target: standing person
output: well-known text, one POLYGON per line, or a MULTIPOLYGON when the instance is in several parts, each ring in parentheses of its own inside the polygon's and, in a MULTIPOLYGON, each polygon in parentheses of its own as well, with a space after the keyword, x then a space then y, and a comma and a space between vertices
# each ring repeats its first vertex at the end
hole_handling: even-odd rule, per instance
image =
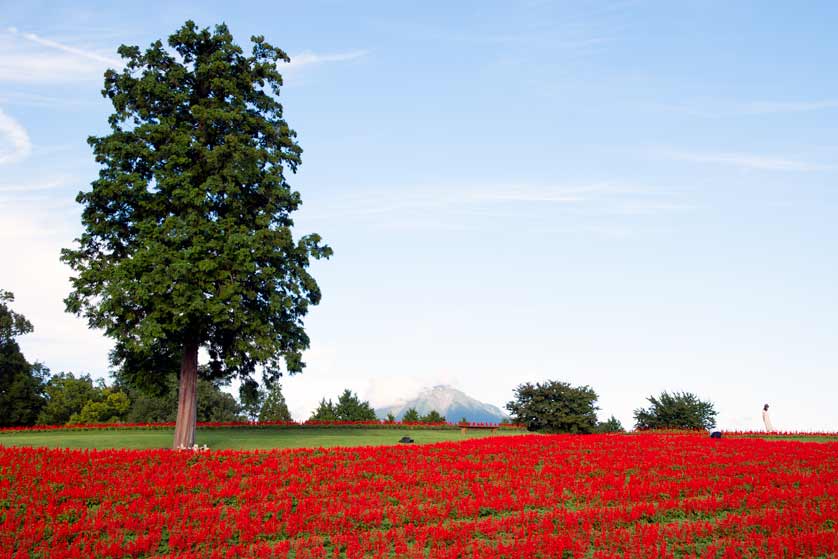
POLYGON ((768 413, 769 405, 765 404, 762 412, 762 416, 766 431, 769 432, 773 432, 774 430, 768 413))

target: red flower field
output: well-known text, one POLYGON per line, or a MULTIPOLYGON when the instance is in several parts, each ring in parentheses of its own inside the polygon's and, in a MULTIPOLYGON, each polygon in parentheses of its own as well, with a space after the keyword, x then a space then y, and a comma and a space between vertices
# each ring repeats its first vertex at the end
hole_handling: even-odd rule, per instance
POLYGON ((498 437, 432 445, 322 449, 265 452, 85 451, 0 447, 0 558, 175 557, 414 558, 501 557, 514 558, 837 557, 838 547, 838 442, 810 443, 738 438, 710 439, 700 434, 640 434, 632 435, 498 437))

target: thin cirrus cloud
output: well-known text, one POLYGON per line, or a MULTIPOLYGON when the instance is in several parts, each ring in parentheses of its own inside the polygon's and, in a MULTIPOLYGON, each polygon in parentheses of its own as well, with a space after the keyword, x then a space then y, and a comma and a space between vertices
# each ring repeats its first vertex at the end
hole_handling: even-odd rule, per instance
POLYGON ((725 165, 748 169, 766 171, 814 172, 833 170, 833 166, 782 157, 768 156, 731 152, 700 152, 661 150, 656 154, 669 159, 700 163, 725 165))
POLYGON ((121 66, 121 60, 101 55, 94 51, 74 47, 52 40, 41 37, 33 33, 19 32, 14 26, 7 29, 11 34, 20 36, 29 41, 40 45, 46 47, 84 58, 110 65, 117 66, 121 66))
POLYGON ((284 66, 291 69, 327 63, 349 61, 358 59, 367 55, 367 51, 363 50, 355 50, 346 52, 319 54, 309 51, 305 51, 291 57, 291 62, 284 66))
MULTIPOLYGON (((19 83, 37 83, 79 81, 101 78, 102 71, 107 67, 120 68, 124 65, 118 58, 104 55, 101 51, 73 46, 29 32, 22 32, 13 27, 8 27, 5 33, 0 33, 0 81, 19 83)), ((307 66, 355 60, 365 56, 368 52, 364 50, 353 50, 344 52, 320 53, 305 51, 293 56, 290 63, 284 66, 289 69, 296 69, 307 66)))
POLYGON ((455 215, 473 220, 473 225, 478 226, 486 218, 502 216, 510 218, 531 218, 535 216, 551 216, 560 213, 582 217, 601 217, 619 215, 659 214, 695 209, 694 205, 682 200, 684 193, 667 189, 610 183, 606 182, 576 185, 521 185, 466 187, 419 187, 365 191, 320 205, 313 204, 306 218, 316 220, 353 219, 363 218, 367 224, 380 219, 389 224, 393 216, 415 219, 414 223, 422 223, 429 226, 438 223, 427 218, 455 215))
POLYGON ((686 114, 701 118, 719 119, 724 118, 755 117, 796 113, 801 113, 823 111, 838 109, 838 99, 828 99, 781 101, 756 101, 737 103, 700 102, 657 105, 664 110, 686 114))
POLYGON ((24 127, 15 120, 0 109, 0 164, 9 164, 14 163, 26 158, 30 154, 32 149, 32 145, 28 134, 24 127))
POLYGON ((838 108, 838 99, 825 99, 827 100, 809 101, 783 102, 754 102, 743 106, 742 112, 757 114, 800 112, 808 112, 838 108))
POLYGON ((0 81, 14 83, 31 84, 65 82, 75 82, 101 78, 103 70, 108 67, 121 67, 121 63, 118 59, 105 56, 94 50, 80 48, 42 37, 33 33, 22 32, 11 26, 0 34, 0 81))

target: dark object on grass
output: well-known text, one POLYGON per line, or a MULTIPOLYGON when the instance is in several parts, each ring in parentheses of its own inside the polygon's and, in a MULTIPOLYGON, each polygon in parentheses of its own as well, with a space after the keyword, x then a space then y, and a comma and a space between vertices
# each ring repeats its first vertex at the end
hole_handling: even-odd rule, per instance
POLYGON ((413 443, 414 441, 413 439, 407 436, 403 436, 399 441, 399 443, 413 443))
POLYGON ((721 439, 722 437, 722 433, 719 431, 714 431, 710 433, 710 438, 717 439, 721 439))

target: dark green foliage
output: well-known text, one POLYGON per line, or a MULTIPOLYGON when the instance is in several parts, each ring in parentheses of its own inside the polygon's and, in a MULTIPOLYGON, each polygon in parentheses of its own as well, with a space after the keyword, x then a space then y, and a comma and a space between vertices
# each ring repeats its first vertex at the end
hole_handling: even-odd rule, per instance
POLYGON ((509 402, 506 406, 516 422, 527 426, 528 430, 558 433, 593 433, 597 424, 596 408, 597 394, 590 386, 574 387, 567 383, 558 381, 548 381, 544 383, 526 383, 518 386, 515 390, 515 400, 509 402))
POLYGON ((0 426, 30 426, 35 424, 39 414, 46 402, 44 395, 44 389, 49 371, 39 363, 31 364, 27 362, 15 341, 0 344, 0 411, 0 426))
MULTIPOLYGON (((164 393, 159 395, 142 391, 133 387, 127 390, 132 404, 125 417, 125 422, 136 423, 148 423, 173 422, 176 418, 177 394, 177 381, 175 373, 171 373, 166 380, 164 393)), ((197 389, 198 396, 197 421, 206 422, 210 421, 231 422, 244 420, 239 404, 231 394, 224 392, 218 384, 204 379, 199 379, 197 389)), ((124 386, 120 387, 125 390, 124 386)))
POLYGON ((0 345, 4 345, 10 342, 13 342, 16 337, 33 332, 33 326, 24 316, 10 309, 8 304, 14 302, 14 296, 11 292, 0 290, 0 345))
POLYGON ((333 404, 331 400, 322 399, 318 407, 311 417, 312 420, 329 421, 375 421, 377 420, 374 410, 367 401, 361 401, 351 390, 347 389, 339 396, 337 403, 333 404))
POLYGON ((411 423, 416 423, 420 421, 420 417, 418 411, 412 407, 405 411, 402 418, 402 422, 411 423))
POLYGON ((198 398, 197 417, 197 421, 206 422, 230 422, 241 421, 245 419, 240 412, 240 405, 234 396, 221 390, 220 386, 212 382, 203 379, 199 379, 197 388, 198 398))
POLYGON ((274 383, 263 402, 258 418, 259 422, 272 421, 292 421, 292 419, 279 383, 274 383))
POLYGON ((33 326, 24 316, 12 310, 8 305, 14 301, 14 295, 10 292, 0 290, 0 411, 0 426, 24 426, 33 425, 45 403, 44 386, 49 373, 48 369, 39 363, 31 364, 25 359, 15 338, 33 332, 33 326))
POLYGON ((625 431, 621 423, 617 418, 612 415, 609 419, 604 422, 599 422, 596 427, 596 433, 620 433, 625 431))
POLYGON ((339 421, 373 421, 377 420, 374 410, 367 401, 362 401, 352 392, 347 388, 339 397, 335 409, 335 413, 339 421))
POLYGON ((445 423, 447 419, 434 409, 428 413, 420 417, 419 421, 423 423, 445 423))
MULTIPOLYGON (((175 421, 177 400, 176 395, 176 387, 170 393, 162 395, 156 395, 140 392, 132 393, 131 398, 131 406, 126 416, 126 422, 133 423, 162 423, 175 421)), ((204 402, 198 401, 199 411, 204 402)), ((203 381, 199 380, 199 384, 203 381)))
POLYGON ((385 421, 388 423, 395 423, 396 419, 396 417, 392 412, 388 412, 385 421))
POLYGON ((77 378, 72 373, 62 372, 52 377, 47 383, 45 389, 48 401, 38 416, 37 423, 44 425, 60 425, 68 423, 72 416, 79 414, 89 402, 100 402, 103 398, 103 384, 95 385, 90 375, 81 375, 77 378))
POLYGON ((284 52, 253 36, 250 55, 237 46, 225 25, 200 30, 191 20, 168 39, 169 50, 158 40, 144 51, 135 46, 120 46, 124 69, 106 71, 103 95, 113 103, 109 135, 88 138, 100 170, 90 190, 80 193, 83 232, 73 248, 62 250, 62 259, 75 271, 66 310, 86 317, 91 327, 102 329, 115 340, 114 364, 123 366, 136 386, 154 387, 162 394, 171 363, 200 347, 207 349, 211 364, 201 372, 204 378, 237 375, 247 380, 258 365, 269 379, 303 370, 302 352, 310 345, 302 321, 310 306, 320 302, 320 289, 307 270, 310 260, 332 255, 316 233, 294 240, 290 215, 301 205, 301 197, 286 181, 287 172, 296 172, 302 154, 277 98, 282 80, 275 64, 289 60, 284 52))
POLYGON ((248 420, 255 421, 260 413, 265 396, 265 392, 254 379, 250 378, 244 380, 240 386, 239 393, 239 400, 241 409, 248 420))
POLYGON ((331 399, 327 401, 324 397, 319 403, 317 408, 310 418, 310 420, 323 421, 337 421, 337 416, 335 412, 335 407, 331 400, 331 399))
POLYGON ((647 408, 634 410, 634 416, 637 429, 710 429, 715 427, 715 418, 717 413, 712 402, 700 400, 697 396, 691 393, 681 392, 669 393, 664 391, 658 397, 652 396, 646 398, 651 405, 647 408))

